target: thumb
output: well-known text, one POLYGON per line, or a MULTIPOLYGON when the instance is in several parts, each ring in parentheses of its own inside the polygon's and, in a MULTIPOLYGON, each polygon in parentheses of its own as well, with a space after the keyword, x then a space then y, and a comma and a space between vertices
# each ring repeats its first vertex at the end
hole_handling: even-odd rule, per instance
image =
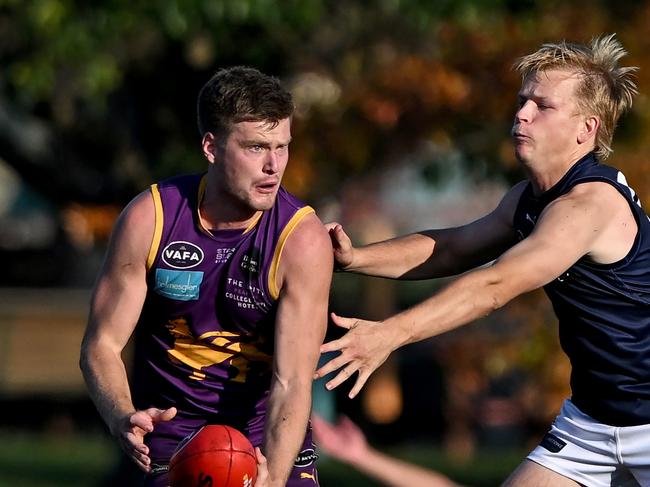
POLYGON ((266 459, 266 458, 259 447, 255 447, 255 451, 256 459, 258 464, 265 464, 267 460, 266 459))
POLYGON ((330 234, 335 238, 333 239, 338 247, 342 247, 345 243, 351 243, 349 238, 340 224, 336 224, 331 230, 330 234))
POLYGON ((334 312, 331 312, 331 318, 334 324, 340 327, 347 329, 351 329, 355 327, 360 321, 359 319, 355 318, 349 318, 336 315, 334 312))
POLYGON ((337 222, 331 222, 324 224, 324 226, 328 232, 329 232, 335 229, 337 226, 340 227, 340 224, 337 222))
POLYGON ((171 407, 165 410, 152 408, 154 410, 151 415, 153 423, 156 423, 168 421, 174 418, 177 414, 177 410, 175 407, 171 407))

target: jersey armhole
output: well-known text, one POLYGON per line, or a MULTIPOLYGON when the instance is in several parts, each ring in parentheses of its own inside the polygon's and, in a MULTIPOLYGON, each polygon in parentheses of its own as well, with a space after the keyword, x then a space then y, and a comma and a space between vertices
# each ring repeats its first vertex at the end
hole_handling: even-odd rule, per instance
POLYGON ((147 273, 151 268, 156 258, 161 240, 163 225, 163 211, 161 198, 157 184, 152 184, 150 189, 154 204, 155 216, 155 224, 153 237, 148 256, 146 266, 147 273))
POLYGON ((313 208, 309 206, 305 206, 296 212, 285 226, 281 233, 276 246, 268 275, 268 281, 267 283, 271 298, 274 300, 278 299, 280 292, 277 286, 276 278, 284 246, 286 244, 286 240, 303 218, 307 215, 315 212, 313 208))

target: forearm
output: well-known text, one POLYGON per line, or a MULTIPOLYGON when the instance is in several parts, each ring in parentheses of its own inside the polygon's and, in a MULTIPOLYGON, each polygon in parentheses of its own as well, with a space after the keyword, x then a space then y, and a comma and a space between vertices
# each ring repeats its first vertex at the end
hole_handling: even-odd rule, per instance
POLYGON ((492 272, 489 268, 475 271, 464 275, 455 280, 433 296, 417 305, 402 312, 388 319, 384 323, 391 332, 394 342, 394 348, 423 340, 430 337, 439 335, 483 317, 502 306, 519 293, 514 291, 511 286, 507 286, 497 273, 492 272))
POLYGON ((84 346, 81 355, 80 366, 91 398, 102 418, 105 422, 112 434, 117 434, 115 430, 119 421, 135 411, 132 401, 125 367, 120 355, 114 352, 100 349, 98 347, 84 346))
POLYGON ((311 384, 308 379, 302 386, 283 386, 278 383, 272 387, 268 403, 265 430, 264 450, 268 463, 270 486, 275 487, 284 487, 292 469, 306 433, 311 405, 311 384))
POLYGON ((378 277, 391 278, 418 279, 430 276, 419 275, 418 271, 432 256, 437 242, 429 236, 421 234, 412 234, 406 236, 371 244, 354 249, 352 263, 344 270, 351 272, 378 277))

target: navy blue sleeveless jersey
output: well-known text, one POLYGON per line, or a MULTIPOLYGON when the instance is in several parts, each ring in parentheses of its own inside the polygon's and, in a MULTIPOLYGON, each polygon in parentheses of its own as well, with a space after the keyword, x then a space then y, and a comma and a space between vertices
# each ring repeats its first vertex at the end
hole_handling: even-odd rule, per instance
POLYGON ((619 170, 600 163, 592 152, 577 162, 557 184, 541 195, 534 197, 531 184, 525 188, 514 214, 514 228, 520 241, 530 235, 541 212, 552 201, 568 192, 578 184, 589 182, 604 182, 614 186, 628 202, 638 224, 638 232, 632 248, 624 258, 614 264, 600 265, 583 258, 544 288, 551 301, 559 322, 560 343, 572 364, 571 381, 572 401, 584 412, 600 422, 615 426, 626 426, 650 423, 650 220, 642 208, 638 198, 619 170))

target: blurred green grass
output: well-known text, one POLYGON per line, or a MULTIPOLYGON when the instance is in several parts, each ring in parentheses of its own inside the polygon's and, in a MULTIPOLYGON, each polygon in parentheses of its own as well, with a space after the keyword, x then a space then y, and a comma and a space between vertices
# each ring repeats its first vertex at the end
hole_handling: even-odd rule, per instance
POLYGON ((67 434, 60 436, 52 434, 17 432, 0 432, 0 487, 61 487, 65 486, 84 487, 96 487, 102 478, 116 463, 117 453, 115 448, 108 439, 99 435, 67 434))
MULTIPOLYGON (((119 458, 117 448, 107 435, 70 433, 60 436, 50 434, 13 431, 0 431, 0 487, 95 487, 104 484, 109 473, 117 466, 119 458)), ((477 487, 497 487, 525 456, 525 452, 519 451, 502 450, 477 452, 474 458, 466 462, 451 461, 440 449, 427 446, 398 446, 383 450, 400 458, 434 469, 465 485, 477 487)), ((379 485, 352 469, 323 455, 319 464, 320 484, 324 487, 370 487, 379 485)), ((129 487, 122 485, 114 487, 129 487)))

